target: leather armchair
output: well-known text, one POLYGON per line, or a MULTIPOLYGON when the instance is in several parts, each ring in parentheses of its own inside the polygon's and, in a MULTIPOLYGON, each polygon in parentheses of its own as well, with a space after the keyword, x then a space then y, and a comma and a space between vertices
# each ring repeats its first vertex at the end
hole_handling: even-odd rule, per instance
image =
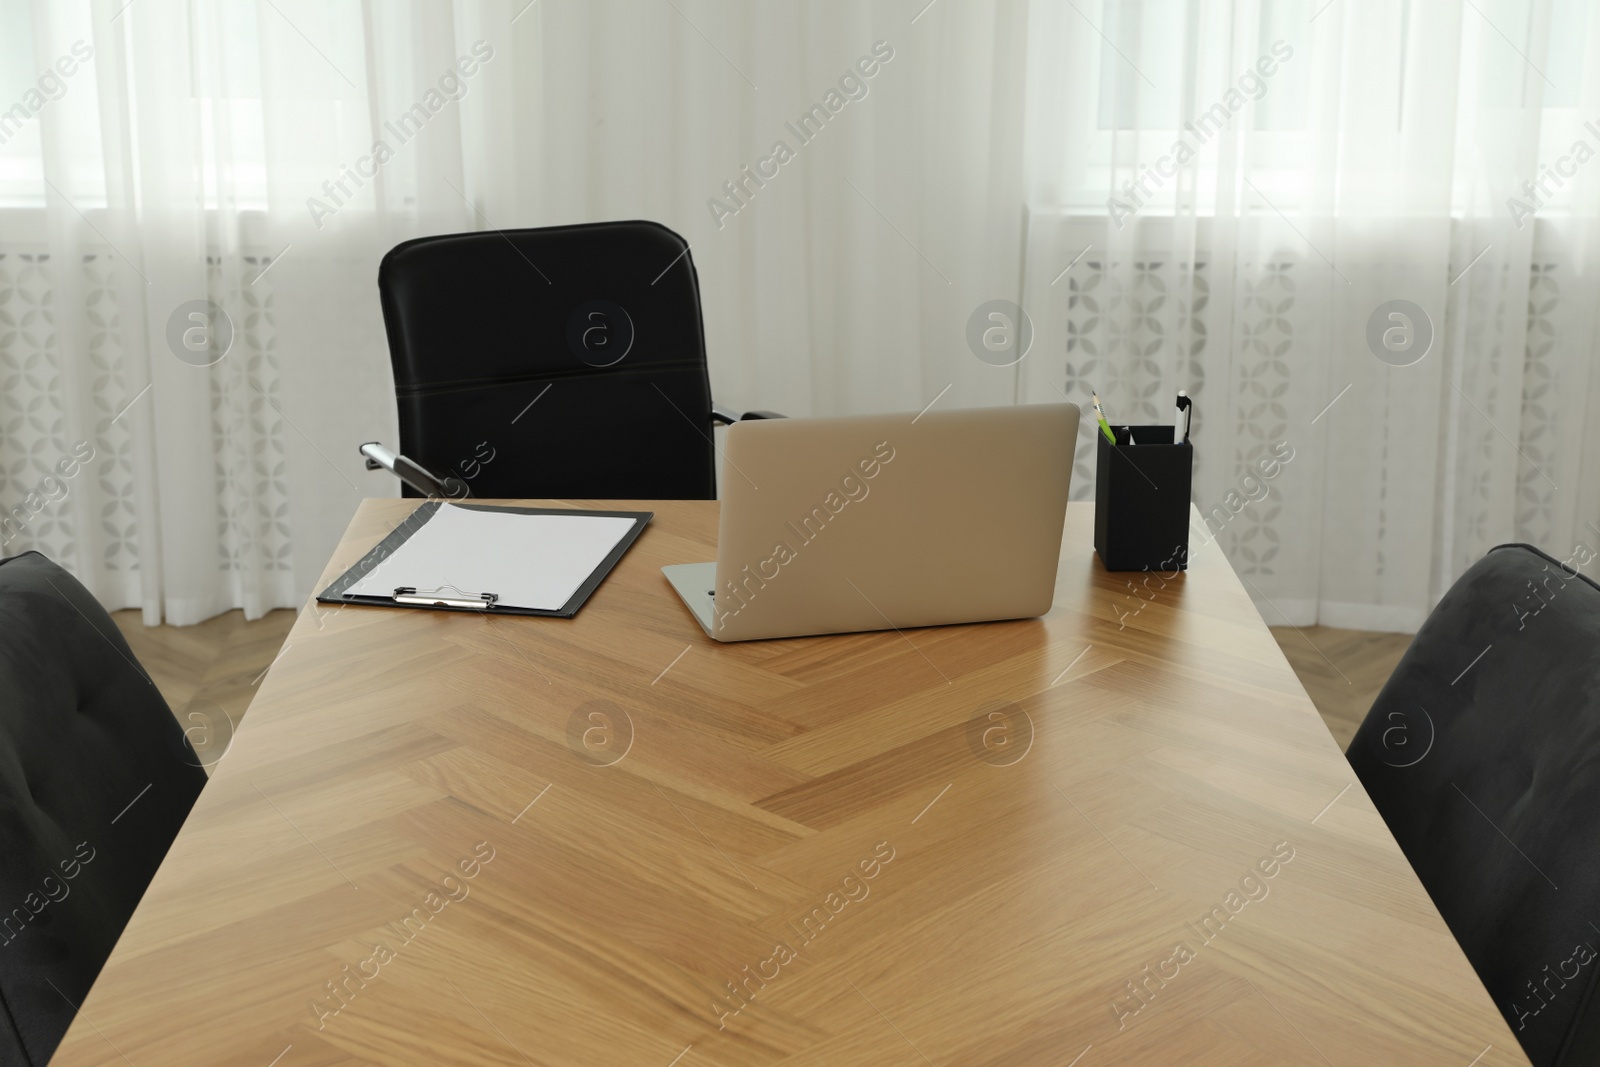
POLYGON ((1584 547, 1562 562, 1524 544, 1494 548, 1457 581, 1428 618, 1368 714, 1347 753, 1352 766, 1530 1059, 1540 1067, 1600 1064, 1600 766, 1600 588, 1577 568, 1596 557, 1584 547))
POLYGON ((36 552, 0 560, 0 1065, 44 1065, 58 1045, 198 795, 207 776, 167 704, 137 662, 109 615, 71 575, 36 552))
POLYGON ((711 402, 697 276, 688 244, 673 231, 653 222, 627 221, 424 237, 395 246, 379 266, 379 288, 395 382, 400 431, 399 451, 373 441, 359 447, 368 469, 386 469, 400 478, 407 496, 710 499, 716 494, 712 424, 781 416, 765 411, 737 412, 711 402))

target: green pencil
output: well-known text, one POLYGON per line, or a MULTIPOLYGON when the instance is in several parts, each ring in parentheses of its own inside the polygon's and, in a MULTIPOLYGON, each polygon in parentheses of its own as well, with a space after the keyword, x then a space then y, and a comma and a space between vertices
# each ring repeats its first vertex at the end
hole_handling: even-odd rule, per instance
POLYGON ((1102 409, 1097 393, 1091 391, 1093 405, 1097 415, 1097 420, 1100 431, 1111 445, 1115 446, 1117 442, 1115 436, 1110 427, 1102 409))

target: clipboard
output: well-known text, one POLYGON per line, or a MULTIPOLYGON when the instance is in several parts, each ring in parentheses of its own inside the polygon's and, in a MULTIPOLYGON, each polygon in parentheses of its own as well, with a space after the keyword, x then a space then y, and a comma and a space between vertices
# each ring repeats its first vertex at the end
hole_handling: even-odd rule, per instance
MULTIPOLYGON (((625 554, 653 518, 653 513, 508 507, 431 500, 421 504, 367 554, 315 597, 319 603, 413 608, 501 615, 520 615, 572 618, 625 554), (502 519, 511 516, 568 516, 629 520, 627 527, 560 606, 519 604, 502 589, 461 589, 448 582, 422 580, 420 586, 406 577, 407 558, 400 550, 447 507, 457 510, 444 518, 463 541, 463 549, 481 549, 471 534, 469 519, 460 513, 483 513, 495 517, 484 528, 504 540, 510 527, 502 519), (380 574, 383 585, 376 588, 380 574)), ((485 557, 481 552, 463 553, 479 571, 501 569, 522 574, 522 585, 535 565, 501 546, 500 555, 485 557)), ((614 536, 616 524, 606 524, 606 538, 614 536)))

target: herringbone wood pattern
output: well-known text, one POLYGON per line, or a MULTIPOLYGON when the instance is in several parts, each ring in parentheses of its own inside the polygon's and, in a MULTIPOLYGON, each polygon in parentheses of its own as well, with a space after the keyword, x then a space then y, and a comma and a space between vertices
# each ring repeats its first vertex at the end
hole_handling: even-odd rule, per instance
MULTIPOLYGON (((351 607, 323 621, 306 611, 58 1052, 56 1063, 556 1064, 1061 1066, 1103 1064, 1526 1063, 1526 1059, 1351 772, 1219 550, 1199 550, 1187 574, 1148 588, 1137 609, 1088 551, 1092 508, 1070 507, 1054 609, 1041 620, 736 645, 710 643, 666 590, 659 567, 712 555, 715 503, 656 501, 654 524, 576 620, 526 620, 351 607), (625 721, 634 743, 616 753, 609 742, 625 721)), ((406 501, 366 501, 329 571, 348 565, 404 516, 406 501)))
MULTIPOLYGON (((237 609, 192 627, 144 626, 138 611, 113 613, 136 655, 181 720, 187 710, 220 705, 237 726, 266 669, 277 655, 296 617, 292 611, 278 610, 248 623, 237 609)), ((1412 638, 1408 635, 1309 626, 1301 628, 1275 627, 1272 633, 1341 749, 1345 749, 1412 638)))

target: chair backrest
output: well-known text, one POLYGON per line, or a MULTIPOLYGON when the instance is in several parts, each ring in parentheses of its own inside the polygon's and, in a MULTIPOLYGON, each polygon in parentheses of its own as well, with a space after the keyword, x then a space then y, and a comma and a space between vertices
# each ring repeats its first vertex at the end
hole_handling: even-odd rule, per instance
POLYGON ((1584 545, 1564 564, 1524 544, 1496 547, 1458 580, 1430 615, 1374 704, 1348 750, 1349 761, 1532 1062, 1540 1067, 1600 1063, 1600 797, 1600 588, 1577 570, 1596 556, 1584 545))
POLYGON ((145 675, 110 617, 74 577, 36 552, 0 561, 0 1065, 44 1065, 59 1043, 207 779, 199 761, 161 695, 145 675))
POLYGON ((379 286, 397 392, 401 452, 440 474, 455 475, 478 497, 711 498, 715 495, 710 393, 696 273, 685 240, 654 222, 630 221, 425 237, 399 244, 380 265, 379 286))

